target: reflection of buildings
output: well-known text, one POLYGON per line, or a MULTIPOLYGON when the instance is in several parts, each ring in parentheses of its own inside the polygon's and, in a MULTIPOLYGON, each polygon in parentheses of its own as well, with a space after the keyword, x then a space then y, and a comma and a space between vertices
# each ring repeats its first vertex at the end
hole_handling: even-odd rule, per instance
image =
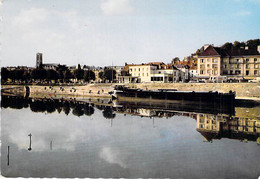
POLYGON ((260 118, 258 117, 246 117, 234 116, 230 117, 227 115, 220 115, 204 114, 200 114, 198 115, 197 116, 197 131, 201 133, 204 137, 204 141, 210 142, 214 139, 228 138, 235 139, 243 140, 256 141, 260 142, 260 118))
POLYGON ((228 138, 249 141, 256 141, 260 145, 260 113, 259 106, 245 107, 235 107, 235 113, 224 113, 220 111, 216 112, 217 111, 211 111, 205 108, 199 108, 195 109, 195 104, 188 104, 153 102, 148 103, 147 101, 141 102, 122 102, 115 105, 110 101, 103 99, 87 99, 77 100, 73 98, 49 99, 45 97, 43 98, 28 98, 2 95, 1 107, 6 108, 8 107, 16 109, 29 108, 34 112, 43 112, 52 113, 56 111, 59 113, 63 111, 67 116, 70 112, 79 117, 85 115, 89 116, 93 115, 95 111, 94 107, 102 111, 104 117, 108 119, 113 119, 116 115, 116 113, 120 113, 144 117, 169 118, 175 116, 185 116, 197 120, 197 131, 203 135, 205 141, 211 142, 215 139, 228 138))

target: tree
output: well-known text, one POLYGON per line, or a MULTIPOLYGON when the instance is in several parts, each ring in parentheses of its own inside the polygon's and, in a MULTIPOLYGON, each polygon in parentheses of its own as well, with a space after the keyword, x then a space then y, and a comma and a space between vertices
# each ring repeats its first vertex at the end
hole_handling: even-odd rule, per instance
POLYGON ((176 58, 173 58, 171 63, 175 65, 179 64, 180 61, 179 57, 174 57, 176 58))
POLYGON ((84 70, 80 69, 76 69, 75 71, 74 69, 73 75, 74 73, 74 77, 78 80, 82 80, 84 75, 84 70))
POLYGON ((103 80, 104 80, 104 72, 102 71, 98 73, 98 77, 103 80))
POLYGON ((111 69, 108 69, 108 68, 104 70, 104 76, 105 80, 109 80, 110 83, 111 81, 116 79, 116 71, 111 69))
POLYGON ((66 82, 70 80, 69 79, 73 78, 73 76, 70 70, 66 70, 64 74, 64 79, 66 82))
POLYGON ((247 46, 251 49, 257 49, 257 46, 260 45, 260 39, 255 39, 253 40, 252 38, 250 41, 249 39, 246 43, 247 46))
POLYGON ((2 83, 6 81, 7 81, 7 80, 9 76, 9 70, 8 72, 7 68, 2 67, 1 70, 1 81, 2 83))
POLYGON ((95 73, 91 70, 88 70, 84 71, 84 76, 83 77, 85 82, 90 82, 91 80, 95 80, 95 73))
POLYGON ((55 80, 55 82, 58 78, 59 77, 57 72, 56 71, 51 69, 52 70, 47 70, 46 73, 46 79, 49 80, 55 80))
POLYGON ((33 71, 32 69, 31 75, 33 79, 36 79, 41 80, 46 79, 47 75, 47 71, 43 69, 34 69, 33 71))
POLYGON ((231 51, 233 47, 233 44, 229 42, 226 43, 220 47, 226 50, 231 51))

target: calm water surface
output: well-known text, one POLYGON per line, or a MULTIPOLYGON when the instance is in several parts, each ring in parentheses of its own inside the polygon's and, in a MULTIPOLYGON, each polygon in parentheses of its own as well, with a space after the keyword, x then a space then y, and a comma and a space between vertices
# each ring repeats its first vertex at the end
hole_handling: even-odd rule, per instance
POLYGON ((108 107, 96 104, 80 103, 40 102, 36 100, 29 100, 12 98, 11 100, 3 98, 2 105, 2 127, 1 136, 2 140, 1 159, 1 169, 2 175, 10 177, 128 177, 161 177, 202 178, 257 178, 260 174, 260 133, 259 106, 234 108, 234 114, 213 114, 202 112, 177 111, 154 106, 148 108, 141 105, 134 106, 108 107), (30 143, 29 133, 31 136, 31 151, 28 150, 30 143), (8 153, 7 146, 10 146, 9 155, 9 166, 8 163, 8 153))

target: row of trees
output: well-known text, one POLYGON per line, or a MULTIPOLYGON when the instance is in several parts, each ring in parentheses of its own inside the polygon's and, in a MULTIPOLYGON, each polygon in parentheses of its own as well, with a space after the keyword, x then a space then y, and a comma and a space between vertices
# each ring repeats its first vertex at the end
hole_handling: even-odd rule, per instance
MULTIPOLYGON (((80 68, 70 71, 67 67, 63 65, 59 65, 56 70, 51 70, 53 69, 46 70, 42 68, 38 68, 30 70, 21 69, 9 70, 7 68, 3 67, 1 69, 1 79, 2 83, 6 82, 9 78, 10 79, 14 82, 18 81, 27 83, 31 81, 49 81, 54 80, 55 82, 59 81, 60 82, 70 82, 71 79, 75 79, 78 81, 90 82, 92 80, 94 81, 96 78, 95 73, 91 70, 84 70, 80 68)), ((104 69, 106 70, 99 72, 98 77, 103 81, 107 80, 110 82, 114 79, 115 79, 116 74, 115 70, 109 69, 104 69)))
MULTIPOLYGON (((12 97, 2 96, 1 105, 4 108, 9 108, 18 109, 29 108, 34 112, 43 112, 52 113, 56 111, 60 114, 62 110, 67 116, 71 111, 73 113, 72 114, 79 117, 84 115, 89 116, 93 115, 95 111, 94 106, 93 104, 87 104, 89 103, 82 104, 71 102, 65 101, 67 102, 59 102, 58 100, 42 101, 38 100, 32 101, 31 99, 19 97, 12 97)), ((104 118, 111 119, 115 118, 116 114, 115 113, 114 108, 106 106, 96 106, 97 109, 101 110, 104 118)))
POLYGON ((240 49, 241 47, 245 48, 247 45, 249 49, 254 49, 256 50, 258 45, 260 45, 260 39, 252 39, 254 40, 249 40, 245 42, 234 41, 234 43, 232 43, 228 42, 221 46, 222 48, 230 51, 236 49, 240 49))

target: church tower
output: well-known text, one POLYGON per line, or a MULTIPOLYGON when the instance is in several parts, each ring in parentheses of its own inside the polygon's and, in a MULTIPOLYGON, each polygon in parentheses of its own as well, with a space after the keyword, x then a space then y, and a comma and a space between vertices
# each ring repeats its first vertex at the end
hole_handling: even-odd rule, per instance
POLYGON ((36 56, 36 68, 40 68, 38 67, 42 66, 42 53, 37 53, 36 56))

